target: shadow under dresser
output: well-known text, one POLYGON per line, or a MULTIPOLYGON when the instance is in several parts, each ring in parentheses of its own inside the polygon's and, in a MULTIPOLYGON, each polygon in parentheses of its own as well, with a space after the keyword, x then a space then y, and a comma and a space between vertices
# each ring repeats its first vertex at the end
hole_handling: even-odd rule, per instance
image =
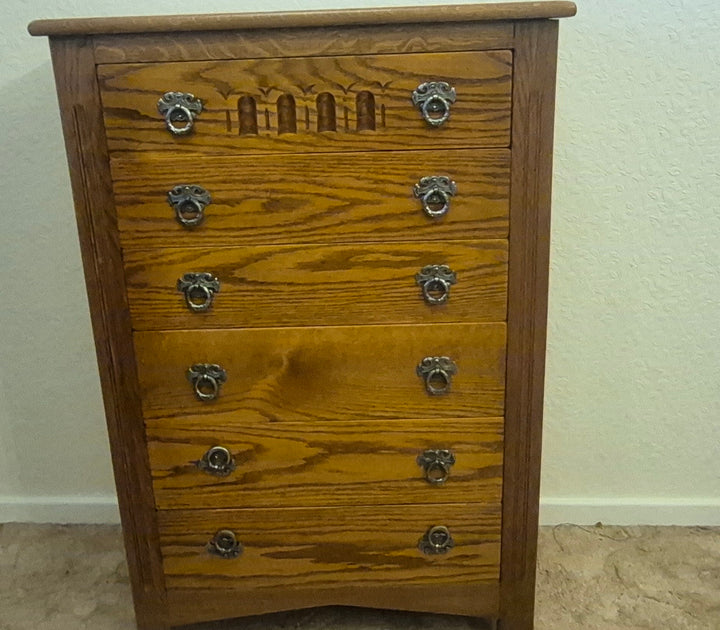
POLYGON ((487 617, 506 630, 531 630, 533 617, 546 318, 557 19, 575 14, 570 1, 311 12, 53 20, 32 22, 29 32, 50 37, 138 627, 142 630, 305 607, 337 604, 487 617))

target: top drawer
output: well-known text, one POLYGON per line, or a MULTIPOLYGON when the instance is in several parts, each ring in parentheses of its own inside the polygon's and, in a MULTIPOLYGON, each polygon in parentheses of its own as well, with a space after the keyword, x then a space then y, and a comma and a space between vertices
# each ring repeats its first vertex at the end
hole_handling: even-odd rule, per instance
MULTIPOLYGON (((380 150, 414 148, 509 146, 512 72, 512 53, 508 51, 322 57, 145 64, 108 64, 97 67, 110 152, 171 150, 182 154, 205 154, 380 150), (158 110, 158 100, 167 92, 191 93, 203 104, 187 135, 175 135, 166 128, 165 119, 158 110), (418 105, 413 105, 413 91, 427 82, 445 82, 455 89, 455 103, 448 97, 449 119, 435 126, 425 121, 418 105)), ((446 93, 441 92, 428 104, 428 116, 436 122, 442 115, 446 93)), ((174 111, 181 118, 188 112, 174 111)))

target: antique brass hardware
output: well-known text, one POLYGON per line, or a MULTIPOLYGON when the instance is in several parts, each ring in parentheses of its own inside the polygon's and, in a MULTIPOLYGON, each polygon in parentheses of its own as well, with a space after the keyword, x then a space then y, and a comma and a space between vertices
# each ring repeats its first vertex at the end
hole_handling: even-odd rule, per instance
POLYGON ((454 547, 454 541, 447 527, 443 526, 432 526, 418 542, 418 547, 424 554, 431 555, 444 554, 454 547))
POLYGON ((416 366, 416 374, 424 379, 425 387, 427 392, 432 395, 441 395, 449 393, 451 385, 452 376, 456 374, 458 370, 456 365, 449 357, 440 356, 426 357, 416 366))
POLYGON ((425 121, 433 127, 437 127, 443 124, 449 119, 451 106, 456 100, 456 93, 455 88, 450 86, 447 82, 438 81, 424 82, 416 88, 412 94, 412 102, 420 111, 425 121))
POLYGON ((209 553, 213 554, 225 559, 231 559, 236 558, 242 554, 243 550, 242 544, 238 541, 234 532, 230 530, 219 530, 208 543, 206 548, 209 553))
POLYGON ((200 99, 189 93, 175 92, 171 91, 164 94, 159 100, 157 106, 159 112, 165 119, 166 127, 171 134, 179 136, 191 133, 196 116, 202 111, 203 107, 200 99))
POLYGON ((215 293, 219 292, 220 288, 220 281, 209 272, 191 272, 183 275, 177 282, 177 289, 184 293, 186 303, 189 310, 193 312, 205 312, 209 310, 212 305, 215 293))
POLYGON ((195 364, 188 368, 187 377, 193 386, 193 389, 198 399, 205 401, 209 401, 215 399, 219 394, 221 385, 225 383, 227 379, 227 373, 222 367, 216 364, 195 364))

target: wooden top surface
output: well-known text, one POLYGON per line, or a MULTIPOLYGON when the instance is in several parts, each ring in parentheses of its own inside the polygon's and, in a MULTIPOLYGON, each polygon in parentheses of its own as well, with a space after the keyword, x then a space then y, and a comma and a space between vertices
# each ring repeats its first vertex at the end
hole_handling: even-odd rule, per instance
POLYGON ((358 25, 379 25, 388 24, 543 19, 575 16, 577 6, 571 1, 544 1, 483 4, 448 5, 339 10, 249 13, 183 15, 61 19, 37 20, 30 23, 27 30, 34 36, 56 36, 203 31, 240 30, 268 28, 289 28, 358 25))

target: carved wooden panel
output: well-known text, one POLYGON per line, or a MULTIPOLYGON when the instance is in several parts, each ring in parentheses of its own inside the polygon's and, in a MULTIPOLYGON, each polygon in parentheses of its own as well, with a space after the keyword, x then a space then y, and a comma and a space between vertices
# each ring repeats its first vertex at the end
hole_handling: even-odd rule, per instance
POLYGON ((148 151, 170 148, 179 153, 222 153, 230 151, 306 151, 396 149, 416 147, 479 146, 509 146, 512 57, 511 51, 471 52, 249 60, 152 64, 106 64, 98 68, 110 151, 148 151), (449 121, 439 129, 428 126, 411 100, 413 90, 426 81, 445 81, 455 88, 458 96, 449 121), (157 108, 158 99, 167 91, 191 93, 202 101, 203 107, 194 124, 194 133, 179 138, 169 133, 157 108))

